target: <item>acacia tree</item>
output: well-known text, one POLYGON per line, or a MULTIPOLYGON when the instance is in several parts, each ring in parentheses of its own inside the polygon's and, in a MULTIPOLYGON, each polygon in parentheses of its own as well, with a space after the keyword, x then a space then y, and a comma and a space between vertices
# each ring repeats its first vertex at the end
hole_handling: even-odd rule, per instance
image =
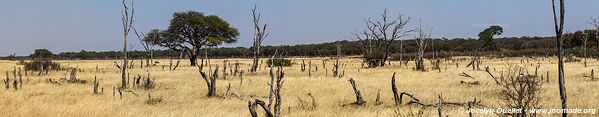
POLYGON ((127 87, 127 83, 126 79, 127 79, 126 75, 128 63, 127 48, 127 38, 130 31, 132 27, 133 21, 134 9, 133 4, 134 6, 134 1, 131 1, 131 9, 125 4, 125 0, 122 0, 122 3, 124 8, 122 11, 122 18, 121 18, 123 29, 124 38, 123 51, 123 61, 121 69, 121 75, 122 81, 121 88, 125 88, 127 87))
POLYGON ((214 15, 205 15, 202 13, 195 11, 188 11, 184 12, 176 12, 170 22, 168 29, 163 31, 159 30, 153 30, 147 35, 150 42, 153 44, 168 48, 172 50, 186 53, 190 60, 191 66, 195 66, 197 57, 200 52, 202 47, 207 46, 216 46, 225 43, 231 43, 236 42, 239 34, 238 30, 236 28, 232 27, 225 21, 219 17, 214 15))
POLYGON ((261 44, 266 37, 267 37, 269 33, 266 33, 267 25, 267 24, 262 25, 264 26, 260 26, 260 21, 261 15, 256 13, 256 7, 257 7, 256 5, 252 11, 253 19, 255 31, 254 36, 253 49, 254 53, 253 51, 254 56, 253 57, 253 61, 252 66, 250 71, 254 73, 257 69, 258 68, 258 64, 259 58, 258 57, 260 54, 261 44))
MULTIPOLYGON (((552 7, 554 23, 554 27, 556 34, 556 40, 558 51, 557 55, 558 57, 558 82, 562 109, 566 109, 567 107, 567 98, 565 84, 564 79, 564 75, 562 45, 562 37, 564 24, 565 6, 564 0, 560 0, 559 2, 560 4, 559 9, 560 7, 559 13, 560 13, 559 17, 559 21, 556 12, 555 0, 552 0, 552 7)), ((566 117, 567 113, 563 112, 565 113, 562 113, 562 117, 566 117)))
POLYGON ((483 45, 481 47, 482 49, 489 50, 496 50, 498 49, 495 43, 493 36, 497 35, 501 35, 503 32, 503 28, 499 26, 495 25, 493 25, 488 28, 484 30, 478 34, 479 38, 479 40, 483 41, 483 45))
MULTIPOLYGON (((389 17, 387 8, 385 9, 381 15, 381 20, 373 20, 369 18, 365 19, 366 27, 364 30, 354 34, 358 40, 362 43, 364 50, 364 58, 371 58, 374 56, 375 59, 379 59, 376 64, 368 64, 371 65, 377 65, 369 67, 383 66, 387 60, 391 43, 395 40, 404 37, 409 35, 407 34, 415 30, 404 30, 405 26, 407 25, 411 18, 404 18, 402 14, 399 14, 397 19, 389 17), (366 57, 370 55, 372 57, 366 57), (376 53, 381 52, 383 53, 376 53)), ((368 63, 371 60, 367 60, 368 63)))

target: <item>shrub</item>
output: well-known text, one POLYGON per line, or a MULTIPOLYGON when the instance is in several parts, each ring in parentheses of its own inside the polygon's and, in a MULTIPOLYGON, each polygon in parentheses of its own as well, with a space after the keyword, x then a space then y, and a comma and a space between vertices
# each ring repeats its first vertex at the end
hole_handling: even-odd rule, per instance
POLYGON ((12 61, 16 61, 17 59, 15 54, 12 54, 7 57, 6 58, 7 60, 12 61))
POLYGON ((283 66, 287 67, 292 65, 291 60, 286 59, 282 58, 275 58, 274 60, 270 59, 266 62, 268 65, 271 65, 271 61, 273 61, 275 66, 283 66))
POLYGON ((24 62, 23 64, 24 66, 26 71, 34 71, 51 70, 59 70, 60 68, 60 64, 53 62, 51 61, 53 60, 45 59, 34 59, 33 61, 29 62, 24 62))
MULTIPOLYGON (((541 89, 543 83, 541 79, 536 77, 536 76, 525 73, 526 69, 524 67, 512 65, 507 65, 507 71, 501 73, 499 79, 499 84, 501 87, 500 97, 504 104, 507 108, 512 108, 525 110, 532 109, 536 109, 540 108, 540 102, 541 100, 539 94, 542 90, 541 89)), ((525 116, 529 115, 534 117, 536 113, 528 113, 524 110, 523 113, 516 113, 512 116, 525 116)))
POLYGON ((382 63, 385 56, 385 53, 384 52, 376 51, 374 52, 372 52, 367 54, 363 56, 365 62, 367 62, 369 68, 370 67, 376 67, 381 66, 383 66, 381 65, 385 63, 382 63))

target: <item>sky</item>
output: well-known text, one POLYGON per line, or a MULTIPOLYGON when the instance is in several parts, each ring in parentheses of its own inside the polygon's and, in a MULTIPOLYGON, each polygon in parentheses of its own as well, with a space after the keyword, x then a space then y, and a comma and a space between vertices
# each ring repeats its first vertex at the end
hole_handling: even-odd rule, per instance
MULTIPOLYGON (((364 29, 364 18, 377 19, 385 7, 394 18, 400 13, 412 19, 407 28, 415 28, 420 24, 426 27, 434 27, 432 31, 432 37, 461 38, 476 38, 477 34, 485 28, 493 24, 502 26, 504 30, 502 37, 523 36, 553 36, 554 32, 551 8, 551 0, 136 0, 135 4, 134 25, 139 31, 146 32, 151 29, 166 29, 174 12, 197 11, 210 15, 217 15, 239 30, 240 35, 236 43, 221 45, 225 47, 234 47, 239 46, 248 47, 252 45, 253 28, 251 10, 256 4, 262 16, 262 21, 270 26, 269 37, 264 41, 263 45, 304 44, 330 42, 338 40, 355 40, 352 33, 364 29)), ((122 25, 120 20, 122 7, 121 0, 0 0, 0 56, 4 56, 14 53, 18 55, 28 55, 38 48, 46 48, 55 53, 73 51, 87 50, 96 51, 117 51, 122 49, 123 43, 122 25)), ((566 16, 565 31, 573 31, 592 28, 587 22, 592 17, 599 17, 599 0, 568 0, 566 4, 566 16)), ((134 35, 130 35, 129 42, 133 44, 137 50, 143 49, 134 35)), ((413 38, 413 35, 405 38, 413 38)))

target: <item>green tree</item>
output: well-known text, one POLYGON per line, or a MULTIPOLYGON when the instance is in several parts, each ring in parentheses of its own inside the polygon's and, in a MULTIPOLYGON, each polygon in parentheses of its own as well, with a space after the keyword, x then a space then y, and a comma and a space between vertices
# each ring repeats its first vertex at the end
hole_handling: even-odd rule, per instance
POLYGON ((239 34, 238 30, 236 28, 232 27, 225 21, 219 17, 214 15, 205 15, 202 13, 195 11, 187 11, 185 12, 176 12, 170 22, 170 25, 167 30, 158 30, 154 29, 150 31, 150 33, 146 35, 146 39, 153 44, 168 48, 177 51, 186 53, 190 60, 192 66, 196 66, 196 59, 201 48, 205 46, 216 46, 225 43, 231 43, 236 42, 239 34))
POLYGON ((39 59, 47 59, 52 57, 55 55, 52 52, 46 49, 37 49, 33 51, 35 52, 34 53, 29 55, 30 58, 39 59))
POLYGON ((484 30, 478 34, 479 38, 479 40, 483 41, 483 45, 481 48, 485 50, 496 50, 498 49, 493 38, 493 36, 497 35, 501 35, 503 32, 503 28, 499 26, 495 25, 493 25, 488 28, 484 30))

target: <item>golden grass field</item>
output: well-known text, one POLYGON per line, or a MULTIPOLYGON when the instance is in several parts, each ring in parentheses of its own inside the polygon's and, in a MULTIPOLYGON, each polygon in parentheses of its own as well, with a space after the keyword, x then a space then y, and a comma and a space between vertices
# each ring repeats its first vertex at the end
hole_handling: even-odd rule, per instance
MULTIPOLYGON (((207 98, 206 82, 200 77, 197 67, 191 67, 188 60, 182 60, 181 66, 175 71, 168 71, 168 60, 162 59, 157 66, 140 68, 138 62, 135 68, 130 70, 131 77, 139 74, 143 76, 149 72, 152 78, 158 83, 155 89, 147 90, 131 88, 139 97, 126 92, 122 100, 117 93, 114 97, 111 88, 120 85, 120 71, 114 65, 112 60, 85 60, 57 61, 63 66, 79 67, 82 71, 77 74, 79 79, 87 80, 88 84, 71 84, 64 82, 60 85, 45 82, 49 77, 56 81, 66 75, 67 71, 55 71, 43 76, 31 73, 23 78, 23 87, 18 90, 0 88, 0 116, 30 117, 35 116, 56 116, 60 117, 71 116, 129 116, 158 117, 173 116, 177 117, 200 116, 214 117, 229 116, 235 117, 250 116, 248 109, 248 101, 256 99, 267 101, 269 76, 268 70, 261 66, 258 73, 252 74, 247 73, 251 63, 251 59, 229 59, 229 61, 239 60, 242 68, 246 73, 243 77, 243 85, 240 85, 240 78, 217 79, 217 95, 223 95, 229 82, 232 91, 239 95, 241 99, 230 96, 207 98), (95 75, 100 82, 100 87, 104 88, 103 94, 93 95, 91 82, 95 75), (153 105, 144 103, 148 98, 148 93, 155 97, 162 97, 163 101, 153 105), (162 65, 167 65, 166 69, 162 71, 162 65), (101 71, 96 71, 96 66, 100 67, 101 71)), ((444 61, 441 66, 442 72, 434 71, 421 72, 413 70, 413 61, 408 62, 408 66, 398 66, 399 62, 395 61, 389 66, 374 68, 361 68, 360 59, 345 58, 341 60, 341 64, 348 64, 340 69, 346 73, 344 78, 333 78, 330 71, 333 66, 334 59, 322 58, 292 58, 294 65, 290 67, 284 67, 285 73, 282 95, 282 116, 316 116, 335 117, 358 116, 395 116, 419 111, 421 106, 415 105, 394 106, 390 81, 393 73, 397 72, 397 85, 400 92, 409 92, 419 98, 426 103, 437 103, 437 95, 441 93, 444 101, 461 102, 471 101, 475 98, 482 100, 482 104, 492 108, 501 108, 502 102, 499 98, 499 88, 485 71, 484 67, 489 66, 496 75, 509 63, 526 66, 532 75, 537 62, 526 58, 483 59, 480 70, 473 70, 466 66, 468 60, 460 61, 458 69, 453 61, 444 61), (363 106, 345 105, 355 101, 355 96, 349 81, 350 77, 355 79, 367 103, 363 106), (300 71, 301 60, 312 61, 313 67, 318 66, 318 72, 313 68, 312 78, 308 77, 308 73, 300 71), (474 79, 481 81, 481 85, 471 85, 459 84, 462 80, 466 81, 473 80, 457 75, 463 72, 472 75, 474 79), (374 104, 378 89, 380 91, 383 104, 379 105, 374 104), (325 69, 321 67, 323 59, 327 61, 328 76, 325 76, 325 69), (311 93, 314 97, 317 105, 313 109, 311 100, 307 93, 311 93)), ((571 63, 565 63, 565 76, 569 108, 586 108, 595 109, 599 108, 599 81, 592 81, 587 77, 592 69, 599 70, 599 61, 590 58, 588 67, 584 67, 583 62, 571 63)), ((539 58, 541 65, 539 73, 544 75, 546 71, 550 71, 550 82, 543 85, 541 95, 541 107, 546 108, 560 108, 557 80, 557 69, 556 58, 539 58)), ((443 110, 443 115, 462 117, 468 114, 458 110, 464 107, 452 106, 446 106, 443 110)), ((1 79, 5 78, 4 72, 13 70, 14 65, 18 68, 23 66, 16 65, 17 61, 0 61, 1 79)), ((434 106, 424 109, 424 116, 437 116, 437 110, 434 106)), ((212 59, 211 64, 220 64, 222 69, 223 59, 212 59)), ((569 114, 575 116, 599 116, 598 114, 569 114)), ((474 114, 474 116, 498 116, 494 114, 474 114)), ((559 116, 559 114, 544 114, 540 116, 559 116)), ((428 68, 430 68, 429 62, 425 62, 428 68)), ((404 98, 404 103, 409 99, 404 98)))

